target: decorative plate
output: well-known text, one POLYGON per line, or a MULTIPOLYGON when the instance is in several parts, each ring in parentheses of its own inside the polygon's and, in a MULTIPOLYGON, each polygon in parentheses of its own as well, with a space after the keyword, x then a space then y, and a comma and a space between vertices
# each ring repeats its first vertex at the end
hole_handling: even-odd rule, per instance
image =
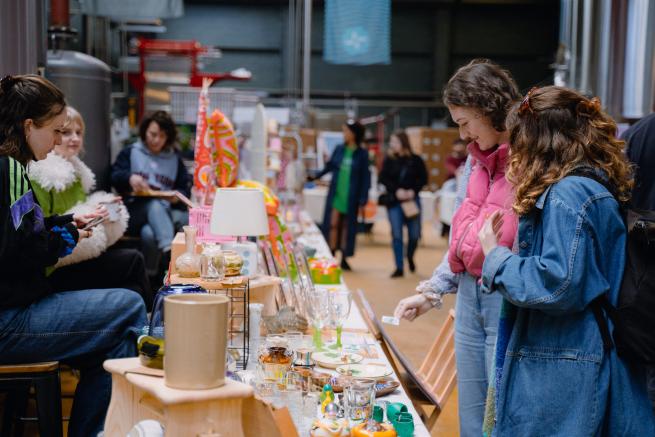
POLYGON ((312 359, 320 366, 325 368, 334 369, 340 366, 359 363, 363 360, 364 356, 354 353, 343 353, 336 351, 327 351, 323 352, 316 352, 312 353, 312 359))
POLYGON ((343 375, 351 376, 357 378, 370 378, 377 379, 392 375, 393 371, 389 366, 382 364, 368 363, 370 364, 349 364, 340 366, 336 368, 337 372, 343 375))
POLYGON ((376 398, 390 394, 394 392, 400 385, 400 383, 394 379, 390 377, 387 377, 380 379, 376 382, 375 386, 376 398))

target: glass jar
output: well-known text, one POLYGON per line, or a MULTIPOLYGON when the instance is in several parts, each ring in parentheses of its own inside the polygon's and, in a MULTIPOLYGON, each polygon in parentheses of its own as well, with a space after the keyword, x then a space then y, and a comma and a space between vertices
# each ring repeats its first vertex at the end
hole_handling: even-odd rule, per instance
POLYGON ((225 275, 225 260, 220 245, 214 244, 204 244, 200 258, 200 275, 203 280, 212 281, 220 281, 224 279, 225 275))
POLYGON ((236 276, 240 275, 243 264, 243 258, 235 251, 227 250, 223 252, 225 263, 225 276, 236 276))
POLYGON ((292 354, 288 347, 287 341, 284 337, 275 335, 269 335, 266 339, 265 346, 261 348, 259 359, 262 372, 263 379, 276 382, 280 385, 286 384, 286 375, 292 363, 292 354))
POLYGON ((343 394, 345 402, 346 417, 353 423, 364 422, 372 416, 372 412, 375 399, 375 380, 371 379, 355 379, 343 389, 343 394))

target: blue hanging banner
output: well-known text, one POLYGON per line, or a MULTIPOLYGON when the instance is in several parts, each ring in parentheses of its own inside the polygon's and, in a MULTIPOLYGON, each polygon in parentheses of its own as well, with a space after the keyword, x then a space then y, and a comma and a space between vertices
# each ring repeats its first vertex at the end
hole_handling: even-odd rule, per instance
POLYGON ((325 11, 324 60, 329 63, 342 64, 368 65, 373 64, 391 64, 390 39, 391 15, 391 0, 325 0, 325 11))

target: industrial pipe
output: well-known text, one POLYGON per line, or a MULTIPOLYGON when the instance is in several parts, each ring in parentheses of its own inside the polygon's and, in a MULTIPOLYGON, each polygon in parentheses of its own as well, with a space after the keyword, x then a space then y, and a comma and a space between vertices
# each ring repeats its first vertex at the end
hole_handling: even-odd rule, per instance
POLYGON ((50 28, 59 28, 68 29, 70 26, 69 0, 51 0, 50 17, 50 28))
POLYGON ((309 107, 310 101, 310 85, 311 63, 311 39, 312 17, 312 0, 305 0, 304 19, 304 35, 303 42, 304 46, 303 55, 303 105, 305 110, 309 107))

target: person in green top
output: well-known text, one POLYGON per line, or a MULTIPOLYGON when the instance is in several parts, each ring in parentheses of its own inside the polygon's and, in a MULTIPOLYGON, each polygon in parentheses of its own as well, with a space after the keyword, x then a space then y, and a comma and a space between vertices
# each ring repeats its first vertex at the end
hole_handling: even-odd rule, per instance
POLYGON ((107 220, 94 227, 90 237, 79 242, 71 254, 59 259, 52 272, 48 275, 48 281, 54 290, 78 290, 90 288, 128 288, 140 294, 149 309, 152 302, 152 292, 145 268, 143 257, 139 252, 133 249, 120 249, 111 247, 124 235, 130 215, 120 198, 113 194, 102 191, 92 192, 95 187, 95 176, 91 170, 78 156, 83 151, 84 145, 83 141, 85 125, 81 115, 73 108, 67 105, 67 122, 62 134, 62 140, 43 160, 31 162, 28 171, 34 193, 43 211, 45 217, 72 213, 77 214, 100 213, 107 216, 107 220))
POLYGON ((337 211, 344 215, 348 213, 348 198, 350 186, 350 181, 352 162, 352 158, 355 148, 351 146, 346 146, 343 159, 340 165, 337 181, 337 186, 336 191, 332 205, 337 211))
POLYGON ((365 132, 363 125, 355 121, 350 121, 342 127, 344 138, 344 143, 336 147, 324 169, 319 172, 312 180, 317 179, 328 173, 332 173, 332 177, 325 206, 322 231, 333 253, 341 251, 341 268, 345 270, 351 270, 346 258, 354 255, 357 229, 357 220, 359 209, 367 203, 371 176, 369 168, 368 152, 362 145, 365 132))

